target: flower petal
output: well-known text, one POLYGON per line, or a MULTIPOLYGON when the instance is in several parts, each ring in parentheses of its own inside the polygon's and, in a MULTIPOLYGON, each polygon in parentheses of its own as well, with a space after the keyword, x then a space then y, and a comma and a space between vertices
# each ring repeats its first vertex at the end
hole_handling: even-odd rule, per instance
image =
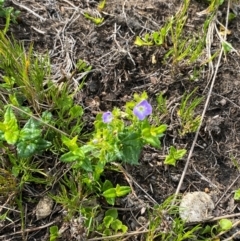
POLYGON ((111 112, 110 111, 108 111, 104 113, 103 112, 102 119, 104 123, 109 123, 113 120, 113 116, 111 112))
POLYGON ((148 102, 147 100, 144 100, 142 101, 135 106, 133 110, 134 115, 136 115, 137 116, 139 120, 143 120, 149 115, 152 113, 152 107, 148 102))

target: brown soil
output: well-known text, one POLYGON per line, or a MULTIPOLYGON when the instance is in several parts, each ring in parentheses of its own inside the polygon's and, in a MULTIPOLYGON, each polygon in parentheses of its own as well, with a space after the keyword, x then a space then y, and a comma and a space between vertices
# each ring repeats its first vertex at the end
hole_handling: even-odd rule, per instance
MULTIPOLYGON (((125 203, 119 203, 120 207, 132 207, 127 201, 140 208, 136 211, 122 213, 129 230, 136 230, 135 221, 141 214, 141 203, 162 203, 166 198, 175 193, 185 164, 186 159, 179 161, 175 167, 167 167, 163 165, 163 161, 170 145, 189 150, 193 142, 194 134, 189 134, 181 138, 177 135, 180 125, 177 113, 179 101, 185 92, 189 92, 198 86, 197 95, 206 97, 209 86, 208 77, 211 73, 211 69, 203 62, 207 59, 206 55, 201 56, 198 62, 190 66, 183 62, 173 66, 172 59, 163 64, 163 59, 169 48, 170 43, 166 43, 164 47, 138 47, 134 45, 135 37, 151 30, 158 30, 166 21, 170 17, 177 12, 182 1, 178 0, 158 0, 142 1, 106 0, 106 6, 101 14, 105 19, 102 25, 97 26, 85 18, 82 14, 86 11, 94 15, 97 11, 97 1, 75 0, 42 1, 38 0, 8 0, 8 4, 21 11, 17 24, 11 24, 10 31, 17 40, 24 41, 26 48, 32 41, 35 51, 43 53, 49 52, 53 66, 52 74, 54 83, 60 83, 64 76, 70 74, 76 62, 81 59, 93 66, 91 73, 87 76, 83 90, 76 94, 76 102, 83 106, 87 109, 85 119, 92 121, 97 112, 110 110, 115 106, 121 107, 125 102, 131 99, 134 93, 147 92, 151 103, 154 105, 155 96, 161 92, 167 97, 170 112, 168 116, 162 117, 162 122, 169 126, 166 136, 162 139, 162 149, 147 148, 143 150, 139 166, 124 165, 133 186, 136 197, 129 196, 125 203), (201 69, 198 79, 194 82, 190 80, 194 68, 201 69), (156 64, 151 63, 153 54, 156 59, 156 64)), ((181 193, 200 190, 214 193, 216 206, 214 215, 219 216, 239 212, 239 205, 233 202, 233 196, 232 192, 240 187, 240 180, 235 180, 239 175, 239 171, 232 159, 239 165, 240 149, 240 95, 239 91, 240 79, 240 55, 233 51, 222 59, 213 92, 195 148, 181 189, 181 193)), ((49 240, 49 229, 51 221, 55 221, 60 229, 63 224, 61 217, 61 207, 55 206, 55 213, 47 218, 37 221, 33 213, 36 202, 33 204, 26 201, 23 205, 27 216, 25 228, 31 232, 25 232, 26 240, 49 240)), ((206 16, 197 14, 208 7, 201 1, 191 1, 185 32, 191 32, 201 28, 206 16)), ((22 240, 20 224, 20 220, 13 220, 14 224, 0 226, 0 240, 22 240)), ((240 50, 240 37, 238 18, 229 23, 230 34, 226 38, 239 53, 240 50)), ((223 5, 220 10, 218 20, 224 24, 227 6, 223 5)), ((85 240, 74 238, 66 228, 62 240, 85 240)), ((81 80, 81 75, 72 77, 71 87, 75 88, 81 80)), ((219 41, 215 32, 213 38, 215 42, 212 46, 212 52, 219 48, 219 41)), ((197 110, 200 115, 204 106, 204 101, 197 110)), ((137 235, 130 240, 141 240, 141 235, 137 235)), ((119 174, 116 178, 118 183, 124 177, 119 174)), ((28 191, 24 200, 28 199, 28 191)))

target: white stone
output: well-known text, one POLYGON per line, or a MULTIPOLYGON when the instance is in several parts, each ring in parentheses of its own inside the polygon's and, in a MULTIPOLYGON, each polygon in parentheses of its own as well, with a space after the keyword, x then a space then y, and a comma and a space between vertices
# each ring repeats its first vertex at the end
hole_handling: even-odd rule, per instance
POLYGON ((187 193, 185 196, 184 195, 180 204, 179 213, 181 218, 188 223, 195 222, 200 222, 207 219, 211 217, 212 211, 214 208, 214 204, 210 196, 204 192, 194 192, 190 193, 187 193))

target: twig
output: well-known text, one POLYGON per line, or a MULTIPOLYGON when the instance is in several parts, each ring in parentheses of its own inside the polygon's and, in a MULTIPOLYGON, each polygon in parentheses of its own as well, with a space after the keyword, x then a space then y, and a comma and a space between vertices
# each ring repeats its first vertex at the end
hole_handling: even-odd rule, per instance
POLYGON ((31 13, 35 16, 39 18, 40 20, 45 21, 46 21, 46 18, 44 18, 39 15, 32 10, 27 7, 26 6, 19 3, 14 0, 12 0, 12 3, 16 5, 16 6, 20 6, 19 7, 24 9, 31 13))
POLYGON ((14 232, 4 235, 0 236, 0 240, 4 240, 5 237, 6 239, 6 237, 15 235, 22 234, 23 232, 25 233, 37 231, 48 227, 56 223, 56 221, 53 221, 49 223, 41 226, 32 228, 26 229, 20 231, 14 232))

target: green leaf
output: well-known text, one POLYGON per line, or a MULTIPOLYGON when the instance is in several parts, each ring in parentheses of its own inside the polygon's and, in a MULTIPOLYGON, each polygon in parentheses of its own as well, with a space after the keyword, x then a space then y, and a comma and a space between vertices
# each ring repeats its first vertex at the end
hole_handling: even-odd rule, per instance
POLYGON ((142 145, 140 137, 138 133, 128 133, 127 131, 124 133, 119 134, 119 138, 121 142, 122 146, 122 149, 123 161, 132 164, 138 164, 139 160, 140 152, 141 154, 142 145))
POLYGON ((78 147, 77 143, 78 137, 79 136, 76 136, 72 139, 67 138, 69 137, 63 136, 61 137, 63 144, 64 144, 68 147, 70 151, 73 151, 77 149, 78 147))
POLYGON ((109 228, 111 224, 114 220, 114 218, 110 216, 105 216, 103 220, 103 222, 106 228, 109 228))
POLYGON ((51 226, 50 229, 50 241, 56 241, 59 236, 58 231, 58 226, 51 226))
POLYGON ((70 113, 69 111, 71 118, 71 119, 76 118, 78 118, 82 116, 83 114, 83 109, 82 107, 78 105, 74 105, 70 110, 70 113))
POLYGON ((30 118, 26 123, 23 128, 23 129, 27 128, 25 129, 34 129, 32 130, 37 129, 40 127, 41 127, 41 123, 38 121, 32 118, 30 118))
POLYGON ((174 154, 174 159, 179 160, 180 159, 186 154, 187 150, 185 149, 179 149, 181 150, 177 150, 174 154))
POLYGON ((36 152, 37 146, 36 144, 32 142, 32 143, 25 142, 21 142, 17 144, 17 152, 19 157, 21 158, 25 158, 30 157, 36 152))
POLYGON ((84 16, 85 18, 90 20, 97 25, 101 24, 104 20, 104 18, 102 18, 94 17, 87 13, 84 13, 84 16))
POLYGON ((19 130, 16 117, 15 116, 11 108, 9 107, 8 106, 4 115, 4 121, 1 126, 1 130, 4 131, 4 137, 8 144, 14 144, 17 142, 19 134, 19 130))
POLYGON ((128 231, 128 227, 126 225, 122 225, 121 228, 122 232, 125 233, 128 231))
POLYGON ((180 159, 185 155, 187 151, 184 149, 177 150, 175 147, 171 146, 170 149, 169 155, 167 155, 165 159, 164 164, 172 165, 174 166, 176 165, 176 161, 180 159))
POLYGON ((8 144, 12 144, 12 145, 16 143, 18 139, 19 133, 19 131, 18 130, 12 131, 14 130, 9 130, 4 133, 4 137, 8 144))
POLYGON ((38 139, 41 135, 41 130, 39 129, 32 129, 26 128, 24 127, 20 132, 19 137, 19 141, 33 140, 38 139))
POLYGON ((233 48, 231 44, 232 43, 226 42, 228 41, 223 41, 222 44, 223 49, 225 53, 226 53, 230 52, 233 48))
POLYGON ((104 6, 105 8, 106 0, 103 0, 99 2, 98 7, 99 10, 103 10, 104 6))
POLYGON ((121 197, 126 195, 131 192, 131 188, 128 186, 120 186, 118 183, 116 186, 116 195, 117 197, 121 197))
POLYGON ((119 220, 118 219, 114 220, 111 224, 111 228, 116 232, 122 229, 122 222, 119 220))
POLYGON ((77 167, 77 168, 81 167, 83 169, 87 172, 93 172, 92 164, 91 163, 90 159, 86 158, 84 158, 84 159, 74 165, 73 168, 77 167))
POLYGON ((105 216, 110 216, 114 218, 112 219, 117 219, 118 217, 118 213, 117 209, 109 209, 105 212, 105 216))
POLYGON ((240 199, 240 189, 236 190, 235 191, 234 196, 234 200, 239 201, 240 199))
POLYGON ((41 138, 37 138, 39 139, 34 140, 34 142, 37 146, 37 151, 41 151, 46 149, 50 147, 52 144, 52 143, 41 138))
POLYGON ((144 128, 142 131, 142 138, 146 143, 151 145, 157 148, 161 147, 160 146, 160 143, 159 138, 157 134, 158 133, 154 133, 154 128, 148 127, 150 128, 144 128))
POLYGON ((108 204, 113 206, 115 203, 115 198, 105 198, 108 204))
POLYGON ((19 157, 24 158, 30 157, 35 154, 38 153, 39 153, 45 149, 51 146, 51 142, 49 142, 45 140, 41 139, 38 139, 34 141, 21 141, 18 143, 17 144, 17 152, 19 157))
POLYGON ((46 123, 50 123, 50 122, 52 119, 52 113, 48 111, 44 111, 42 114, 42 118, 41 116, 42 120, 43 121, 46 123))
POLYGON ((133 165, 135 165, 139 164, 139 159, 141 152, 141 146, 139 145, 133 146, 135 145, 125 145, 127 144, 123 145, 122 149, 123 155, 123 161, 133 165))
POLYGON ((60 157, 60 161, 65 162, 72 162, 77 160, 78 158, 79 160, 79 156, 78 155, 74 155, 71 151, 69 152, 64 154, 60 157))
POLYGON ((155 132, 158 136, 164 133, 167 129, 167 125, 164 124, 158 127, 155 127, 154 130, 155 132))
POLYGON ((116 198, 117 197, 116 190, 115 188, 111 188, 107 190, 105 191, 104 191, 102 195, 106 198, 116 198))
POLYGON ((135 45, 142 46, 150 46, 154 44, 151 42, 147 42, 143 40, 138 36, 137 36, 135 41, 134 42, 135 45))
POLYGON ((164 161, 164 164, 167 165, 171 165, 175 166, 176 165, 176 161, 172 156, 168 155, 167 155, 164 161))
POLYGON ((228 219, 222 219, 219 221, 219 225, 221 229, 221 231, 226 231, 231 229, 232 227, 232 222, 228 219))
POLYGON ((106 180, 105 181, 102 186, 102 191, 105 191, 113 187, 113 186, 111 182, 112 181, 106 180))

